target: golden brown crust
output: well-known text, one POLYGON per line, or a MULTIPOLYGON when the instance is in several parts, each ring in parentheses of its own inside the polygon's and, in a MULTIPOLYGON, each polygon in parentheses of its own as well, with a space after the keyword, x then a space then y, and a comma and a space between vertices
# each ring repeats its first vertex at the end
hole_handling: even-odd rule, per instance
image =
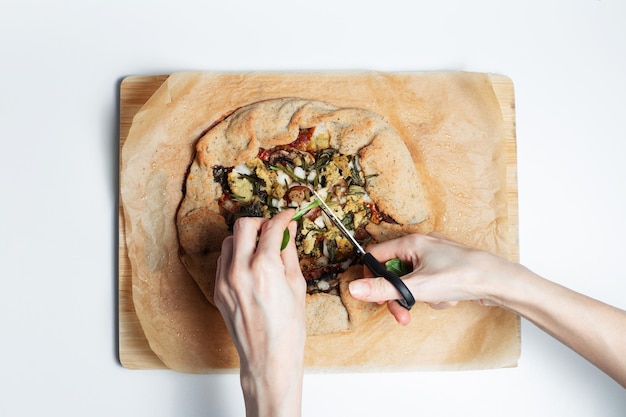
POLYGON ((373 303, 359 301, 350 296, 348 287, 350 282, 363 277, 363 267, 359 265, 354 265, 343 273, 340 278, 340 289, 341 301, 348 314, 350 324, 356 328, 363 324, 376 315, 387 310, 386 306, 373 303))
POLYGON ((307 335, 318 335, 335 334, 349 331, 351 327, 347 311, 339 297, 323 293, 315 293, 317 294, 307 295, 305 313, 306 311, 306 323, 307 335))
POLYGON ((405 225, 393 224, 385 222, 378 223, 380 224, 370 223, 366 226, 366 231, 370 234, 374 242, 382 242, 402 237, 414 233, 424 233, 424 225, 421 224, 417 225, 405 225))
MULTIPOLYGON (((359 154, 361 167, 365 176, 370 178, 365 189, 383 212, 401 224, 418 224, 428 218, 429 210, 426 193, 407 147, 392 127, 379 115, 368 110, 353 108, 339 108, 324 102, 294 98, 282 98, 252 103, 238 109, 211 128, 197 143, 195 157, 186 180, 186 194, 177 213, 177 222, 182 261, 209 300, 213 303, 212 288, 215 278, 215 253, 228 233, 223 217, 219 213, 218 201, 222 193, 221 187, 214 179, 213 167, 218 166, 236 166, 255 158, 260 148, 269 149, 296 141, 301 130, 323 125, 330 135, 330 145, 344 154, 359 154)), ((315 296, 307 297, 307 333, 311 335, 348 331, 347 313, 338 295, 315 296)))
POLYGON ((390 216, 401 225, 418 224, 427 219, 429 214, 429 205, 426 195, 426 191, 411 159, 409 153, 404 144, 392 130, 386 130, 373 137, 369 144, 361 149, 359 153, 362 168, 366 177, 370 177, 366 189, 368 193, 382 211, 390 216))

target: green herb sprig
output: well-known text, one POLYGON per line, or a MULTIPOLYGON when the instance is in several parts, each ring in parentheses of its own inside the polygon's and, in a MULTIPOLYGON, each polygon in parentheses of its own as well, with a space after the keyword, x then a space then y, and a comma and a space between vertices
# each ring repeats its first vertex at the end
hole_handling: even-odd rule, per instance
MULTIPOLYGON (((319 199, 315 199, 310 203, 296 212, 292 219, 293 221, 297 221, 304 216, 307 212, 316 207, 320 205, 319 199)), ((281 245, 281 251, 285 249, 288 243, 290 238, 290 234, 288 229, 286 228, 283 234, 283 239, 281 245)))

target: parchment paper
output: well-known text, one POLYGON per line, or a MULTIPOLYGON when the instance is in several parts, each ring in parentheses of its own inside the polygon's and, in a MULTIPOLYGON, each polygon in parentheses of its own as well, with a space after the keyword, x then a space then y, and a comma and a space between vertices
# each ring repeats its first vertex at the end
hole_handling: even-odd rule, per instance
MULTIPOLYGON (((167 367, 182 372, 204 373, 237 370, 237 355, 218 311, 210 305, 179 261, 175 214, 181 199, 186 170, 193 157, 193 144, 213 123, 240 106, 264 99, 290 96, 325 101, 340 107, 362 107, 376 112, 387 119, 405 140, 418 170, 425 176, 433 203, 432 228, 458 241, 497 253, 513 260, 517 243, 510 227, 506 190, 506 168, 502 114, 488 75, 473 73, 359 73, 179 73, 171 75, 134 118, 121 155, 120 188, 125 221, 126 244, 131 265, 133 302, 143 330, 151 348, 167 367)), ((519 318, 502 309, 463 302, 453 309, 437 311, 419 303, 412 310, 412 324, 402 328, 384 309, 349 334, 308 337, 304 362, 308 371, 378 371, 428 369, 471 369, 515 366, 520 353, 519 318)))

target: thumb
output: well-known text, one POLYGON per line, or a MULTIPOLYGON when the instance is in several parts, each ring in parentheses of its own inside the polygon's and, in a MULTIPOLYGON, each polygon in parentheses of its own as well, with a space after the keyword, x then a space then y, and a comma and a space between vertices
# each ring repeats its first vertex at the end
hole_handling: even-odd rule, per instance
POLYGON ((390 300, 395 300, 401 297, 400 295, 393 285, 383 278, 363 278, 350 282, 349 289, 351 296, 357 300, 371 302, 382 302, 390 300))

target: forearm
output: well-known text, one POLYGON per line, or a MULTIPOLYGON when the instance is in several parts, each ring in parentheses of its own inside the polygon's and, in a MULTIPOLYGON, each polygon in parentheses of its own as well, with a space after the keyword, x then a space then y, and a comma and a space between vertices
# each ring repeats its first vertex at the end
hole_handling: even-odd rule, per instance
MULTIPOLYGON (((626 361, 623 356, 626 345, 626 312, 580 294, 538 276, 523 266, 492 254, 451 241, 441 236, 413 234, 397 239, 370 246, 368 250, 378 259, 392 259, 397 257, 413 265, 413 271, 403 278, 417 299, 421 300, 436 308, 446 308, 454 305, 459 301, 473 300, 485 305, 497 305, 512 311, 529 320, 583 356, 626 388, 626 361)), ((397 291, 381 277, 353 281, 350 285, 350 291, 353 297, 362 301, 377 302, 397 299, 397 291)), ((392 302, 388 308, 399 323, 406 324, 410 319, 409 312, 392 302)))
POLYGON ((626 388, 626 360, 624 360, 624 350, 626 346, 626 312, 583 295, 540 277, 520 265, 508 279, 500 279, 501 287, 496 303, 524 317, 571 348, 613 378, 626 388))

